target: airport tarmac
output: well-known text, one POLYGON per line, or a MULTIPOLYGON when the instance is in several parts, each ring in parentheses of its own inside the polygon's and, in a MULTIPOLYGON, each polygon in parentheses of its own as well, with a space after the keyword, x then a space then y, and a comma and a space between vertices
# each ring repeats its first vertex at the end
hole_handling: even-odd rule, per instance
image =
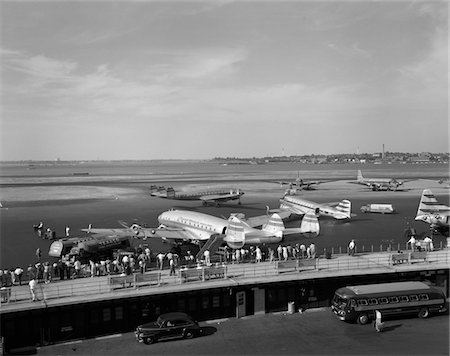
POLYGON ((372 325, 362 325, 346 323, 337 319, 329 308, 320 308, 307 311, 301 314, 297 312, 293 314, 281 313, 252 316, 239 319, 232 318, 199 323, 204 329, 204 336, 188 340, 177 340, 160 342, 152 345, 147 345, 136 342, 133 332, 42 347, 37 350, 37 355, 220 355, 449 355, 449 315, 436 316, 426 319, 408 318, 384 320, 386 324, 385 332, 377 333, 372 325))
MULTIPOLYGON (((226 175, 201 173, 172 175, 164 181, 149 180, 140 176, 121 178, 81 176, 77 177, 22 178, 1 179, 8 182, 1 188, 1 195, 4 208, 0 209, 1 219, 1 235, 0 268, 8 269, 20 266, 25 269, 28 264, 36 262, 35 250, 41 248, 43 260, 53 261, 47 255, 51 241, 38 238, 32 226, 40 221, 54 230, 62 238, 66 224, 70 227, 71 236, 84 236, 80 230, 90 224, 94 227, 121 227, 117 221, 122 220, 128 223, 144 223, 152 227, 158 226, 157 218, 160 213, 171 208, 192 210, 226 218, 233 212, 241 212, 249 216, 265 214, 266 206, 277 208, 286 187, 261 180, 268 175, 262 174, 253 176, 240 173, 226 175), (205 207, 198 201, 178 201, 149 197, 149 185, 164 183, 188 191, 230 186, 241 188, 245 193, 240 206, 235 201, 224 203, 222 207, 209 206, 205 207)), ((319 250, 345 248, 350 240, 355 239, 358 246, 375 246, 376 251, 382 245, 406 243, 403 233, 406 219, 414 219, 422 190, 430 187, 438 199, 448 204, 448 189, 432 181, 416 181, 406 183, 404 191, 390 192, 374 192, 362 185, 350 184, 345 179, 320 185, 317 190, 298 192, 302 198, 321 203, 336 202, 346 198, 352 200, 352 212, 358 214, 348 222, 340 222, 330 218, 320 219, 321 234, 314 240, 319 250), (390 203, 397 210, 397 214, 364 214, 359 211, 359 207, 369 203, 390 203)), ((157 238, 145 241, 133 240, 135 246, 146 243, 156 253, 169 250, 170 246, 157 238)), ((413 222, 419 233, 428 233, 428 225, 421 222, 413 222)), ((446 244, 446 237, 435 235, 435 245, 446 244)), ((328 178, 339 177, 340 172, 328 172, 328 178)), ((296 227, 301 222, 293 221, 286 224, 287 227, 296 227)), ((299 237, 298 241, 308 241, 299 237)))

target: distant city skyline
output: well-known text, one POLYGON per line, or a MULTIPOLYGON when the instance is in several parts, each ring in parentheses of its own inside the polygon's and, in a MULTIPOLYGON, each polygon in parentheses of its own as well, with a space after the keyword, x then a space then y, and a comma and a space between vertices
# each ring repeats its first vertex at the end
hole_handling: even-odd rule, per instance
POLYGON ((347 1, 312 2, 304 1, 259 2, 222 0, 193 2, 155 1, 129 1, 1 2, 1 135, 0 160, 140 160, 163 159, 210 159, 214 157, 255 157, 367 152, 381 152, 384 143, 386 152, 449 152, 448 95, 448 3, 412 1, 361 2, 347 1))

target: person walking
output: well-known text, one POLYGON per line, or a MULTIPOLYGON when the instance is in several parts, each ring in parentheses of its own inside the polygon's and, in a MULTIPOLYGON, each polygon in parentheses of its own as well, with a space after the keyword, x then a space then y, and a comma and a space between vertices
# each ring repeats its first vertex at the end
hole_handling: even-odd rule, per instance
POLYGON ((283 249, 281 245, 280 244, 277 248, 278 260, 281 261, 282 257, 282 255, 283 249))
POLYGON ((262 254, 261 250, 258 245, 255 250, 256 260, 257 263, 260 263, 262 260, 262 254))
POLYGON ((157 256, 158 260, 157 259, 158 263, 158 266, 161 271, 163 269, 164 255, 161 251, 157 256))
POLYGON ((70 235, 70 228, 71 227, 67 226, 66 225, 65 230, 66 237, 69 237, 70 235))
POLYGON ((353 238, 350 242, 348 248, 349 246, 349 254, 350 256, 354 256, 355 254, 355 241, 353 238))
POLYGON ((170 276, 174 275, 174 276, 176 275, 175 266, 175 262, 173 258, 172 257, 169 261, 170 271, 170 276))
POLYGON ((311 258, 314 258, 312 259, 316 258, 316 247, 314 243, 311 243, 309 247, 310 251, 310 254, 311 258))
POLYGON ((283 246, 282 248, 283 260, 286 261, 288 260, 288 250, 286 246, 283 246))
POLYGON ((22 268, 18 267, 17 267, 14 272, 16 274, 17 278, 18 281, 20 286, 21 286, 22 280, 22 278, 24 271, 22 268))
POLYGON ((415 250, 416 240, 413 234, 410 239, 409 238, 408 242, 410 245, 411 251, 414 252, 415 250))
POLYGON ((29 284, 30 291, 32 299, 33 302, 38 300, 36 295, 36 291, 37 283, 36 279, 32 278, 34 279, 30 279, 29 284))
POLYGON ((375 310, 375 317, 376 315, 375 326, 374 324, 377 333, 378 332, 382 331, 384 324, 382 321, 382 315, 380 311, 379 310, 375 310))
POLYGON ((37 261, 40 262, 42 254, 41 249, 39 248, 37 248, 35 253, 37 258, 37 261))
POLYGON ((209 250, 205 250, 204 253, 205 264, 208 266, 211 264, 210 261, 210 252, 209 250))

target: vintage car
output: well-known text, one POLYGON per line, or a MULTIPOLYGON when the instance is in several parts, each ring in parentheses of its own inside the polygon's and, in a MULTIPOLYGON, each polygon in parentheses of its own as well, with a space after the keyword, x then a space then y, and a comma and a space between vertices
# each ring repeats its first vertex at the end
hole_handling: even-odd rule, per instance
POLYGON ((189 339, 201 334, 201 328, 198 323, 193 318, 186 314, 181 312, 174 312, 160 315, 156 321, 140 325, 136 329, 135 334, 138 341, 147 344, 151 344, 156 342, 159 340, 167 339, 184 338, 189 339))

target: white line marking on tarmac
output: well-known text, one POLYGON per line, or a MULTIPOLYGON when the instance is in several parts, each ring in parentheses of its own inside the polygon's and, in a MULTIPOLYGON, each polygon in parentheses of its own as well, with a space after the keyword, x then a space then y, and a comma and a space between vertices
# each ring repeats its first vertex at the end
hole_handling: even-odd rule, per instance
POLYGON ((112 335, 108 335, 95 338, 95 340, 100 340, 109 339, 113 338, 122 337, 122 334, 114 334, 112 335))
POLYGON ((229 318, 225 318, 221 319, 209 320, 205 321, 206 324, 212 324, 224 322, 229 320, 229 318))

